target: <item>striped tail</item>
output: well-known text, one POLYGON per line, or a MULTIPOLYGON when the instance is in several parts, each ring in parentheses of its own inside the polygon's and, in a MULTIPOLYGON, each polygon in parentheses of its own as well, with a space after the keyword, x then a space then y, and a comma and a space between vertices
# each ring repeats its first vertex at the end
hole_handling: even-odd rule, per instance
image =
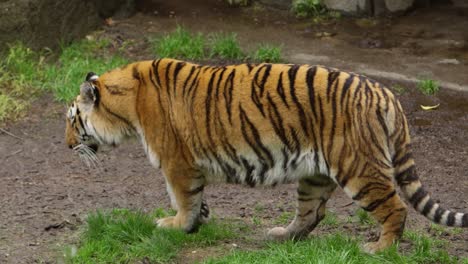
POLYGON ((432 221, 438 224, 455 227, 468 227, 468 213, 459 213, 450 211, 443 208, 431 198, 427 191, 425 190, 420 181, 415 169, 414 161, 410 153, 406 153, 401 159, 395 161, 395 179, 406 197, 416 210, 432 221))

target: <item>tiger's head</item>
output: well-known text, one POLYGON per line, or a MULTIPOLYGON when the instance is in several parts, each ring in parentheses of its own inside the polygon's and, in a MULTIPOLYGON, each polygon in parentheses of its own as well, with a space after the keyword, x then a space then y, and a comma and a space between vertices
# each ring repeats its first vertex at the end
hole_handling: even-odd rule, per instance
POLYGON ((136 135, 136 128, 131 119, 133 106, 132 93, 133 84, 126 81, 125 78, 119 77, 116 81, 115 73, 107 73, 101 77, 92 72, 87 74, 84 82, 80 85, 80 93, 68 109, 66 116, 66 124, 65 135, 66 143, 69 148, 73 149, 88 166, 97 165, 96 153, 98 149, 99 145, 110 145, 114 146, 120 143, 123 139, 136 135), (108 91, 110 86, 119 91, 119 95, 123 98, 112 98, 114 95, 108 91))

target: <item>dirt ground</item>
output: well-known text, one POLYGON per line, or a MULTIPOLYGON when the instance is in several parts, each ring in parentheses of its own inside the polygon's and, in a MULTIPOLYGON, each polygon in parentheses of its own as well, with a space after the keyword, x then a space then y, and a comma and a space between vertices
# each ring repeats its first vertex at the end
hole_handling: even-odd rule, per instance
MULTIPOLYGON (((87 213, 96 209, 115 208, 129 208, 149 211, 156 207, 170 207, 162 174, 151 167, 138 142, 128 142, 114 149, 108 148, 98 152, 103 168, 99 171, 87 169, 64 144, 64 118, 65 106, 54 101, 51 95, 46 95, 33 104, 27 117, 19 122, 4 124, 2 128, 22 139, 0 132, 0 263, 20 263, 55 262, 64 244, 76 241, 77 229, 83 222, 87 213)), ((360 72, 359 69, 375 69, 402 73, 419 78, 423 76, 457 83, 462 86, 468 86, 468 42, 466 10, 457 10, 442 6, 435 17, 430 10, 419 10, 400 18, 383 18, 379 20, 359 20, 346 18, 332 24, 313 25, 308 22, 298 21, 281 12, 275 14, 260 8, 225 10, 217 5, 177 8, 177 6, 145 7, 148 12, 103 28, 103 35, 114 39, 117 49, 126 39, 131 43, 125 51, 134 59, 152 59, 146 38, 171 30, 178 24, 184 24, 195 30, 206 32, 220 30, 237 32, 243 46, 248 47, 257 42, 282 43, 288 61, 318 63, 360 72), (457 63, 439 63, 442 59, 455 59, 457 63), (319 32, 332 32, 332 37, 321 37, 319 32)), ((425 186, 442 205, 455 210, 467 212, 468 204, 468 93, 444 89, 433 100, 442 104, 436 111, 422 111, 418 106, 427 99, 415 91, 415 86, 402 84, 409 88, 407 92, 399 96, 410 122, 415 157, 419 174, 425 186)), ((233 185, 208 186, 205 196, 213 213, 218 217, 233 218, 250 221, 253 215, 266 219, 264 225, 255 227, 260 234, 274 225, 269 221, 286 211, 294 211, 295 185, 285 185, 274 188, 254 189, 233 185)), ((329 210, 344 218, 357 209, 339 189, 329 203, 329 210)), ((468 231, 447 235, 446 239, 450 241, 449 253, 459 256, 468 256, 468 231)), ((410 229, 428 230, 430 222, 411 209, 407 224, 410 229)), ((377 229, 368 228, 357 232, 366 237, 372 236, 377 229)), ((377 79, 390 87, 393 82, 386 79, 377 79)), ((350 230, 350 235, 358 230, 350 230)))

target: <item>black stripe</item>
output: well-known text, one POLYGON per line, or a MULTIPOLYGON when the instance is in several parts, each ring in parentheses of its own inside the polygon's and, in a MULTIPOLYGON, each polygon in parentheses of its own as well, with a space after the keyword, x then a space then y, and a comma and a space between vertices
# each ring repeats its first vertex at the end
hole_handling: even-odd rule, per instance
POLYGON ((307 124, 306 119, 306 115, 303 108, 298 99, 295 92, 295 82, 300 65, 294 65, 289 69, 288 74, 290 85, 290 94, 294 103, 295 103, 298 109, 298 112, 302 128, 306 136, 309 136, 309 133, 307 124))
POLYGON ((436 223, 440 223, 442 216, 444 213, 446 211, 439 206, 436 210, 435 214, 434 215, 434 220, 436 223))
POLYGON ((453 212, 450 212, 448 215, 446 224, 448 225, 446 226, 454 226, 455 222, 455 214, 457 213, 453 212))
POLYGON ((236 70, 234 68, 232 71, 227 78, 227 79, 225 82, 224 89, 224 93, 223 91, 226 107, 226 108, 228 115, 228 119, 231 125, 232 125, 232 96, 234 85, 233 81, 234 79, 236 70), (229 90, 228 88, 228 84, 230 84, 229 90))
POLYGON ((409 200, 412 205, 416 208, 418 205, 428 194, 424 189, 423 187, 419 187, 417 191, 411 196, 409 200))
POLYGON ((363 207, 364 210, 370 212, 374 211, 375 209, 390 199, 395 195, 396 195, 396 191, 394 191, 390 193, 385 197, 381 199, 378 199, 371 203, 366 207, 363 207))
POLYGON ((174 96, 176 96, 177 90, 177 78, 180 71, 186 64, 186 62, 177 62, 175 68, 173 76, 174 74, 173 86, 173 90, 174 96))
POLYGON ((299 216, 301 217, 305 217, 312 213, 313 212, 315 211, 312 209, 308 211, 304 214, 300 214, 299 216))
POLYGON ((308 89, 309 97, 309 101, 310 107, 314 116, 315 120, 317 120, 317 115, 315 107, 316 106, 315 101, 315 89, 314 85, 315 85, 314 81, 317 69, 317 67, 310 67, 307 72, 306 78, 306 82, 308 89))
POLYGON ((134 65, 132 69, 132 77, 137 80, 140 81, 141 77, 140 78, 140 74, 138 70, 138 66, 137 68, 138 65, 134 65))
POLYGON ((221 67, 221 72, 220 74, 216 85, 216 89, 215 96, 217 100, 215 101, 215 105, 216 104, 219 98, 219 92, 220 88, 221 84, 220 86, 222 80, 224 76, 224 74, 226 71, 226 67, 221 67))
POLYGON ((296 131, 291 125, 289 126, 290 134, 295 144, 294 145, 295 153, 296 153, 294 157, 291 162, 292 167, 295 169, 296 169, 297 165, 297 159, 299 158, 301 151, 301 145, 296 131))
POLYGON ((389 218, 394 214, 396 213, 394 212, 402 212, 406 210, 406 208, 399 208, 397 209, 391 209, 391 212, 385 216, 382 222, 380 223, 382 224, 386 223, 389 218))
POLYGON ((292 150, 292 146, 289 144, 283 124, 283 120, 278 110, 276 105, 273 101, 269 93, 268 92, 267 97, 269 104, 269 108, 268 114, 269 112, 269 117, 275 132, 279 138, 280 138, 283 143, 283 144, 287 146, 289 150, 292 150))
POLYGON ((158 72, 159 65, 161 61, 162 60, 155 60, 152 65, 153 67, 154 75, 156 79, 156 83, 159 85, 156 86, 155 84, 155 87, 159 86, 160 89, 161 85, 161 81, 159 75, 159 70, 158 72))
POLYGON ((352 74, 350 74, 350 75, 345 81, 342 87, 341 97, 340 102, 341 100, 341 105, 343 105, 346 94, 354 81, 354 77, 356 77, 352 74))
POLYGON ((257 85, 260 89, 260 97, 263 97, 263 94, 265 90, 265 84, 267 80, 268 76, 270 76, 271 64, 266 64, 262 66, 255 74, 254 80, 257 85), (263 73, 262 79, 260 83, 258 83, 258 77, 262 69, 266 69, 265 70, 263 73))
POLYGON ((173 63, 171 60, 167 65, 166 67, 165 76, 166 87, 167 95, 171 94, 170 93, 170 89, 169 74, 171 66, 173 63))
POLYGON ((318 187, 325 187, 330 185, 331 183, 329 179, 323 180, 315 178, 305 178, 301 180, 308 185, 318 187))
POLYGON ((395 167, 405 164, 406 162, 412 158, 412 153, 410 152, 406 152, 404 156, 399 159, 394 161, 393 164, 395 167))
POLYGON ((182 88, 183 89, 183 93, 182 93, 185 98, 186 90, 188 82, 192 76, 195 71, 196 67, 195 66, 191 66, 191 69, 188 76, 187 76, 182 88))
POLYGON ((264 114, 263 106, 259 97, 258 92, 257 94, 255 86, 255 82, 256 81, 252 80, 251 87, 251 98, 253 102, 259 110, 263 117, 264 116, 265 118, 265 112, 264 114))
POLYGON ((205 186, 203 185, 200 186, 192 190, 186 191, 187 195, 192 196, 197 194, 203 191, 205 186))
POLYGON ((399 173, 395 176, 397 183, 400 187, 407 185, 411 183, 419 180, 419 179, 416 173, 415 167, 416 166, 412 165, 410 167, 399 173))
POLYGON ((240 113, 241 127, 242 133, 244 138, 252 149, 262 161, 267 161, 270 167, 273 167, 274 163, 273 156, 266 146, 262 143, 259 132, 254 125, 249 119, 243 108, 239 104, 240 113), (249 136, 249 132, 246 130, 249 130, 253 137, 253 142, 249 136))
POLYGON ((208 85, 207 93, 205 101, 205 111, 206 109, 205 116, 205 126, 207 133, 208 138, 212 144, 213 145, 214 145, 211 128, 210 122, 211 118, 211 100, 214 80, 216 76, 216 73, 221 69, 215 69, 211 74, 208 85))
POLYGON ((383 183, 379 182, 370 182, 368 183, 362 187, 358 193, 351 198, 354 200, 360 200, 363 198, 372 191, 376 190, 380 190, 384 191, 389 189, 389 186, 383 183))
POLYGON ((331 70, 333 71, 329 71, 327 80, 327 91, 326 93, 328 102, 330 99, 330 97, 333 89, 333 85, 337 78, 339 77, 340 73, 339 71, 331 70))
MULTIPOLYGON (((187 91, 187 96, 188 96, 193 92, 191 91, 196 90, 197 87, 199 83, 200 79, 199 77, 201 72, 202 72, 202 68, 201 66, 197 66, 197 70, 198 70, 189 87, 187 91)), ((192 97, 193 99, 193 96, 192 97)))
POLYGON ((423 215, 427 216, 433 207, 434 207, 435 203, 432 199, 429 199, 429 200, 426 204, 421 212, 423 215))
POLYGON ((285 105, 289 110, 289 105, 286 99, 285 92, 284 94, 283 79, 283 72, 281 72, 280 75, 277 85, 277 92, 285 105))
MULTIPOLYGON (((331 129, 329 135, 328 146, 327 144, 328 150, 328 158, 330 158, 333 147, 335 136, 336 125, 337 113, 337 100, 336 96, 339 85, 339 81, 338 77, 335 77, 336 80, 334 85, 333 85, 333 89, 332 93, 333 93, 331 100, 332 112, 331 129)), ((332 86, 330 83, 329 86, 332 86)), ((340 74, 336 75, 339 76, 339 75, 340 74)))
POLYGON ((253 172, 255 168, 254 166, 250 165, 248 161, 244 158, 242 156, 241 159, 243 165, 246 170, 245 181, 249 186, 254 187, 256 186, 256 181, 253 176, 253 172))

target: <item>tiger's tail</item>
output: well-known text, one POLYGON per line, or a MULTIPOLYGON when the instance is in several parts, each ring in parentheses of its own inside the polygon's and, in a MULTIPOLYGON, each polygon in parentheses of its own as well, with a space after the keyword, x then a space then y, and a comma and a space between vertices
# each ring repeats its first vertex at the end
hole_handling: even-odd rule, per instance
POLYGON ((395 179, 398 185, 407 199, 417 211, 432 221, 439 224, 452 227, 468 227, 468 213, 463 213, 455 212, 442 208, 438 203, 433 200, 429 194, 424 188, 417 174, 413 157, 410 148, 409 132, 406 118, 403 116, 401 120, 403 128, 397 140, 395 149, 396 153, 393 163, 395 170, 395 179))

